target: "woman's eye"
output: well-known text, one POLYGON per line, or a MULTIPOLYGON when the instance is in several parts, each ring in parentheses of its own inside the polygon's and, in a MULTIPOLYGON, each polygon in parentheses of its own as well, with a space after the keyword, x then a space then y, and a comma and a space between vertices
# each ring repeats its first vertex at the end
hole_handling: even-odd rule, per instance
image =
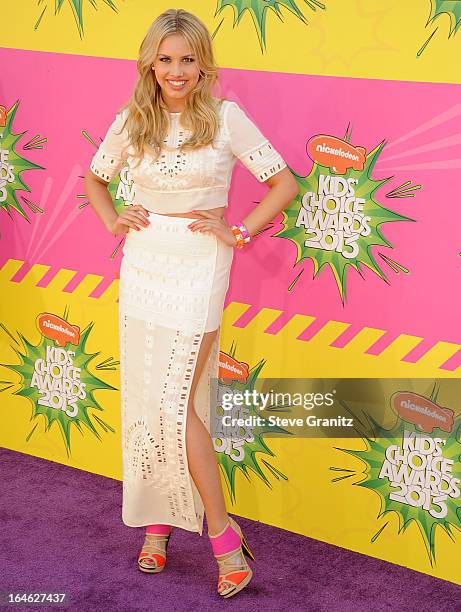
MULTIPOLYGON (((188 62, 192 62, 195 60, 192 58, 184 58, 188 62)), ((170 58, 160 58, 160 60, 162 63, 165 59, 165 61, 169 61, 170 58)))

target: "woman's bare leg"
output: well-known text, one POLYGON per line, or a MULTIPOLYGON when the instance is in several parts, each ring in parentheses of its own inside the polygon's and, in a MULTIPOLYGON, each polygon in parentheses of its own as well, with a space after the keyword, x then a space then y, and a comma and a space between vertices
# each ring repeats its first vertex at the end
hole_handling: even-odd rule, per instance
POLYGON ((186 438, 187 455, 190 473, 199 492, 203 502, 206 515, 209 535, 219 533, 226 525, 228 517, 223 494, 219 470, 216 455, 211 437, 205 426, 196 413, 192 400, 199 379, 218 330, 205 332, 198 353, 196 366, 192 382, 187 413, 186 438))

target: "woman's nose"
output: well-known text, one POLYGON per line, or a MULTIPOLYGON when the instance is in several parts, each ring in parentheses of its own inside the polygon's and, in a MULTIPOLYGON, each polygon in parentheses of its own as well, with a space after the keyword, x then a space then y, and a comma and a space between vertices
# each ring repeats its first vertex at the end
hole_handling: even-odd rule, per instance
POLYGON ((170 66, 170 73, 173 75, 179 75, 179 76, 183 74, 183 70, 180 64, 170 66))

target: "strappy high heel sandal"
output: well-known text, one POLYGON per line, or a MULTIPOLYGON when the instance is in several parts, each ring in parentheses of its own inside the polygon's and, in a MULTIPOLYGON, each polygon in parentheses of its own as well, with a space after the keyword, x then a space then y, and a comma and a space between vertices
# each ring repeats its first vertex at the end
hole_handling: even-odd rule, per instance
POLYGON ((145 540, 138 557, 138 568, 142 571, 148 573, 159 573, 164 569, 166 562, 166 554, 171 534, 171 532, 167 535, 149 534, 145 533, 145 540))
POLYGON ((214 555, 218 563, 219 571, 217 591, 219 595, 225 598, 233 596, 242 590, 251 580, 253 573, 244 556, 256 561, 239 526, 232 517, 229 517, 229 523, 221 533, 214 536, 209 536, 212 546, 214 555), (228 547, 232 542, 238 546, 223 553, 223 549, 228 547))

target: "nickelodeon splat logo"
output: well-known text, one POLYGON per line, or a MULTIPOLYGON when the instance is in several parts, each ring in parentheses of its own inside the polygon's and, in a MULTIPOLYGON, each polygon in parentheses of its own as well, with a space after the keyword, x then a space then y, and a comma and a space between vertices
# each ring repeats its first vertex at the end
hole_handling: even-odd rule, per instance
POLYGON ((323 135, 317 135, 310 139, 306 146, 306 151, 310 158, 314 161, 338 174, 344 174, 350 168, 359 171, 363 171, 366 159, 366 149, 363 147, 355 147, 348 142, 333 136, 323 135))
MULTIPOLYGON (((436 556, 435 543, 438 530, 443 530, 454 540, 452 527, 461 528, 461 415, 442 405, 438 398, 443 394, 443 382, 434 384, 432 390, 428 396, 408 391, 396 391, 390 395, 389 404, 398 417, 392 427, 386 428, 368 415, 368 419, 372 426, 371 430, 363 430, 362 434, 365 450, 340 449, 349 455, 354 455, 367 465, 364 471, 362 467, 356 473, 363 477, 354 484, 379 494, 381 506, 377 518, 383 517, 390 512, 395 512, 399 518, 398 534, 403 533, 410 524, 416 524, 423 539, 431 565, 435 566, 436 556)), ((387 520, 384 526, 380 526, 371 541, 383 536, 386 528, 391 528, 392 522, 387 520)), ((347 470, 348 478, 351 470, 347 470)))
MULTIPOLYGON (((101 352, 91 353, 86 352, 86 344, 93 326, 93 322, 84 329, 53 313, 43 312, 36 316, 35 323, 41 337, 36 345, 19 333, 19 337, 23 344, 23 349, 18 349, 20 342, 15 340, 11 348, 19 356, 19 364, 0 364, 20 375, 20 388, 14 394, 23 397, 32 404, 31 422, 42 415, 45 423, 44 434, 49 435, 54 422, 62 435, 66 449, 70 455, 70 444, 71 426, 76 425, 81 433, 83 424, 100 440, 102 438, 94 425, 99 422, 105 433, 115 430, 101 419, 102 408, 94 396, 96 390, 108 389, 115 390, 115 388, 93 375, 88 364, 101 352), (92 415, 91 410, 99 411, 98 417, 92 415)), ((96 364, 95 368, 101 370, 114 370, 112 359, 106 359, 100 364, 96 364)), ((34 422, 33 427, 38 427, 34 422)))
MULTIPOLYGON (((363 268, 367 267, 384 280, 388 280, 377 259, 374 247, 382 246, 388 248, 392 246, 385 237, 381 226, 390 221, 414 221, 383 206, 375 200, 377 190, 391 179, 375 180, 372 176, 373 169, 385 145, 385 140, 369 151, 363 146, 356 146, 350 142, 351 135, 348 129, 343 139, 325 134, 317 134, 306 142, 306 153, 313 163, 310 173, 305 177, 292 171, 298 185, 298 193, 287 208, 283 209, 283 228, 272 236, 290 240, 296 247, 295 266, 306 259, 311 259, 314 266, 314 278, 325 268, 330 268, 337 285, 343 304, 346 296, 347 270, 349 266, 356 270, 364 279, 363 268)), ((392 197, 411 197, 411 191, 421 186, 414 186, 404 192, 398 187, 392 191, 392 197)), ((382 260, 389 264, 393 271, 404 267, 382 254, 382 260)), ((301 276, 298 272, 294 281, 290 285, 290 291, 301 276)))
POLYGON ((80 328, 69 323, 64 319, 51 313, 45 312, 37 316, 36 325, 43 336, 54 341, 55 346, 47 345, 45 355, 34 362, 34 372, 30 384, 30 388, 36 388, 39 394, 38 404, 56 410, 63 411, 69 419, 78 416, 78 401, 86 398, 85 384, 81 379, 81 368, 76 365, 75 360, 76 352, 65 348, 68 343, 78 346, 80 341, 80 328))
POLYGON ((232 385, 232 383, 237 381, 243 384, 247 382, 249 374, 249 365, 244 362, 238 362, 235 358, 220 350, 219 357, 219 371, 218 376, 221 383, 225 385, 232 385))
POLYGON ((434 429, 438 428, 448 433, 452 433, 454 422, 454 413, 451 409, 439 406, 428 398, 412 392, 397 392, 391 398, 391 404, 394 410, 402 419, 415 425, 422 431, 426 433, 433 433, 434 429))
POLYGON ((7 114, 6 107, 2 105, 0 105, 0 127, 5 127, 6 125, 7 114))
POLYGON ((55 341, 58 346, 64 346, 69 342, 75 345, 78 345, 80 340, 80 328, 77 326, 71 325, 64 319, 56 315, 49 313, 42 313, 37 318, 37 325, 41 333, 45 336, 55 341))
POLYGON ((389 500, 426 511, 432 518, 443 519, 449 514, 449 498, 456 501, 461 495, 459 473, 453 474, 454 458, 444 455, 443 448, 452 446, 452 441, 448 438, 433 435, 434 429, 438 428, 450 434, 454 426, 454 412, 450 409, 440 406, 433 400, 412 392, 395 392, 391 398, 391 406, 401 419, 416 426, 419 431, 412 431, 404 427, 401 443, 389 444, 385 451, 385 457, 378 478, 388 480, 393 490, 389 494, 389 500))

